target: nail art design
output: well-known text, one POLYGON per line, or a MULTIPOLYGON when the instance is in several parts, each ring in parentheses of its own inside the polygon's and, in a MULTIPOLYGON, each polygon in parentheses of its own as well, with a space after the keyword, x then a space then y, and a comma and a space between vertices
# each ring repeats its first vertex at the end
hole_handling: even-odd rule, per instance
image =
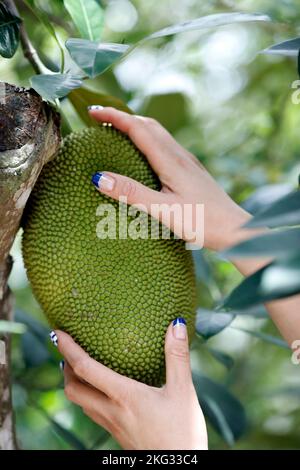
POLYGON ((51 342, 52 340, 53 345, 57 347, 58 345, 58 339, 56 333, 53 331, 52 330, 49 334, 51 342))
POLYGON ((94 174, 92 178, 92 182, 96 188, 102 190, 106 191, 110 191, 114 188, 115 180, 115 179, 107 175, 100 172, 98 172, 94 174))
POLYGON ((88 106, 88 109, 91 110, 100 110, 104 109, 104 107, 100 105, 92 105, 88 106))
POLYGON ((61 360, 59 364, 60 370, 63 371, 64 370, 65 362, 64 360, 61 360))
POLYGON ((177 317, 173 322, 173 333, 175 338, 180 340, 184 340, 187 338, 187 334, 186 323, 185 319, 181 317, 177 317))
POLYGON ((101 177, 103 176, 102 173, 98 172, 96 172, 92 177, 92 182, 96 188, 99 188, 99 185, 101 177))
POLYGON ((180 317, 176 318, 173 322, 173 327, 177 325, 186 325, 186 322, 184 318, 183 317, 180 317))

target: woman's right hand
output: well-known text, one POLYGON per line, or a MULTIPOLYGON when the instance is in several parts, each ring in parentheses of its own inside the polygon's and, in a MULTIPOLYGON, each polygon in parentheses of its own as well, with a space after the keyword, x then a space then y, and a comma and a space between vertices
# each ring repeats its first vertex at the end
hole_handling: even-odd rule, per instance
POLYGON ((125 176, 109 172, 104 168, 98 168, 101 174, 100 183, 98 189, 105 194, 115 199, 126 196, 129 205, 143 205, 149 214, 159 219, 180 237, 190 242, 195 242, 195 228, 199 230, 204 234, 204 246, 214 250, 220 250, 231 244, 239 235, 239 227, 251 217, 233 201, 192 154, 183 148, 158 122, 153 119, 129 114, 109 107, 105 108, 94 106, 89 109, 91 116, 100 122, 109 122, 116 128, 127 134, 130 138, 146 157, 154 171, 158 176, 162 185, 161 191, 155 191, 125 176), (163 204, 170 206, 177 203, 183 208, 183 204, 189 204, 195 217, 195 208, 197 204, 204 204, 204 226, 195 227, 195 222, 189 217, 170 219, 164 212, 160 212, 158 206, 163 204))
MULTIPOLYGON (((144 154, 161 181, 162 187, 161 191, 154 191, 127 177, 107 172, 103 169, 98 169, 104 174, 100 181, 100 191, 116 199, 126 195, 128 204, 135 205, 142 204, 153 217, 158 218, 181 238, 191 242, 197 242, 200 237, 202 245, 202 236, 195 238, 195 231, 200 230, 203 235, 203 246, 213 250, 223 250, 261 232, 261 230, 249 230, 240 228, 252 217, 236 204, 218 184, 195 157, 176 142, 172 136, 155 120, 139 116, 130 115, 112 108, 100 108, 96 106, 89 109, 91 116, 100 122, 109 122, 116 128, 126 133, 135 144, 144 154), (163 212, 157 212, 157 206, 164 204, 170 206, 174 204, 184 205, 189 203, 194 209, 198 203, 204 206, 204 224, 194 230, 194 221, 187 218, 174 218, 174 224, 170 223, 169 215, 166 219, 163 212)), ((277 300, 266 305, 267 310, 283 336, 292 347, 295 340, 299 341, 300 335, 300 322, 299 318, 300 302, 300 294, 287 299, 277 300)), ((257 259, 240 258, 234 260, 234 264, 242 274, 248 276, 262 267, 271 260, 261 258, 257 259)))

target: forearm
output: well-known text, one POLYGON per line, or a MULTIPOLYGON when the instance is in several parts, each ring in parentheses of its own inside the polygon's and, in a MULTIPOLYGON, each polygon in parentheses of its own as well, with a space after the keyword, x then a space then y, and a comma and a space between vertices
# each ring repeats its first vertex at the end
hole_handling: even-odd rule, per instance
MULTIPOLYGON (((283 337, 288 343, 290 346, 294 342, 292 341, 300 339, 300 295, 296 295, 285 299, 273 301, 265 305, 271 318, 277 327, 283 337)), ((223 242, 219 249, 223 250, 240 242, 261 233, 261 230, 251 230, 241 229, 240 227, 246 223, 251 217, 249 214, 241 209, 239 215, 236 219, 227 235, 223 238, 223 242)), ((271 261, 266 258, 260 258, 256 259, 252 258, 231 259, 237 269, 245 276, 249 276, 250 275, 271 261)))

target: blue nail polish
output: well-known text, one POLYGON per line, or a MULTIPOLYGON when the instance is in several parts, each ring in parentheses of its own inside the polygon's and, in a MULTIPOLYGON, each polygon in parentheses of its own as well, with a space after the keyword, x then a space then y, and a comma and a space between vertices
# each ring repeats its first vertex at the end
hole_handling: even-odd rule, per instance
POLYGON ((60 370, 63 371, 64 370, 65 362, 64 360, 61 360, 59 364, 60 370))
POLYGON ((175 326, 179 324, 187 325, 186 324, 186 322, 184 318, 183 317, 180 317, 176 318, 173 322, 173 326, 175 326))
POLYGON ((92 177, 92 182, 96 188, 99 188, 99 183, 102 176, 102 173, 98 172, 96 172, 92 177))
POLYGON ((49 334, 51 342, 52 342, 55 347, 59 346, 58 345, 58 339, 56 333, 53 331, 52 330, 49 334))

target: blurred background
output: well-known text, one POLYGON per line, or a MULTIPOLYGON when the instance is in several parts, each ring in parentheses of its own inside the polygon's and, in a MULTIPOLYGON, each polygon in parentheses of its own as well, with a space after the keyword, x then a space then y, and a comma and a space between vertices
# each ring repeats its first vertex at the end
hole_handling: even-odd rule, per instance
MULTIPOLYGON (((171 24, 209 14, 234 11, 266 13, 272 17, 273 23, 247 23, 221 27, 215 30, 190 32, 148 42, 101 76, 85 83, 86 88, 120 98, 137 113, 157 118, 180 143, 196 155, 231 196, 253 213, 297 186, 297 176, 300 172, 299 107, 291 102, 293 80, 298 78, 295 61, 289 58, 261 55, 259 51, 277 42, 300 35, 300 8, 297 0, 239 0, 206 0, 202 2, 195 0, 112 0, 101 2, 105 11, 103 41, 133 43, 150 33, 171 24)), ((224 321, 224 325, 215 329, 217 334, 199 335, 193 344, 192 357, 194 370, 210 379, 207 390, 217 384, 213 392, 227 421, 211 416, 209 427, 210 449, 291 449, 300 447, 300 366, 292 365, 290 352, 277 339, 279 335, 261 307, 224 321)), ((15 305, 16 319, 28 325, 27 333, 13 337, 13 392, 18 438, 22 449, 113 449, 119 447, 108 434, 85 417, 81 411, 64 398, 58 353, 48 343, 47 335, 49 328, 43 315, 32 294, 22 262, 19 233, 12 251, 15 265, 9 282, 16 299, 15 305)), ((202 250, 194 253, 198 282, 199 317, 211 310, 242 279, 233 266, 216 255, 202 250)), ((28 9, 21 5, 20 9, 32 42, 55 63, 60 55, 56 44, 42 24, 38 24, 28 9)), ((0 59, 1 80, 27 87, 33 72, 19 49, 13 60, 0 59)), ((48 2, 40 0, 39 4, 53 21, 58 35, 62 42, 77 35, 61 0, 48 2)), ((74 130, 85 126, 67 98, 61 102, 65 119, 74 130)))

